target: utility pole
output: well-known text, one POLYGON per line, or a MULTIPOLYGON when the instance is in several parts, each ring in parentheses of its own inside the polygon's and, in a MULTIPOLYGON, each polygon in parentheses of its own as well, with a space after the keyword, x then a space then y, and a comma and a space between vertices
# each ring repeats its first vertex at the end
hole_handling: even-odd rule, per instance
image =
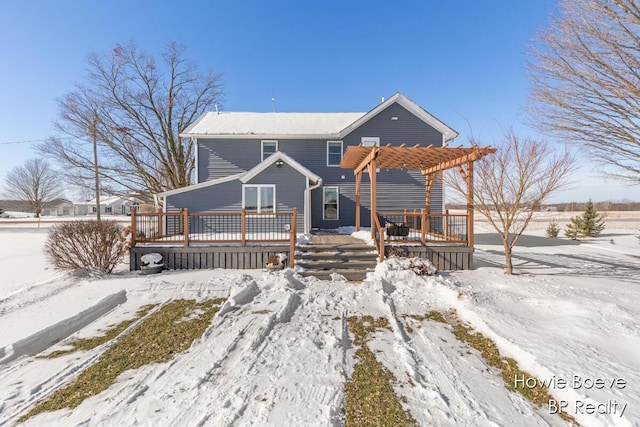
POLYGON ((92 140, 93 144, 94 163, 95 173, 95 189, 96 199, 97 221, 101 221, 100 193, 99 176, 99 171, 97 149, 97 131, 96 127, 97 119, 96 115, 94 115, 91 127, 92 140))

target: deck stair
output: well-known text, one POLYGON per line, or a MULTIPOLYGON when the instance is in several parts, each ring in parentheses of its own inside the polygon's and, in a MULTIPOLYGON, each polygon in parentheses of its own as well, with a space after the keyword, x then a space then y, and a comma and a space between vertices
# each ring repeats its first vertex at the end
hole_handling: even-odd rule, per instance
POLYGON ((377 255, 373 246, 368 246, 358 239, 345 235, 328 234, 330 235, 313 235, 310 245, 302 245, 297 247, 296 264, 306 269, 301 274, 305 276, 314 276, 322 280, 331 280, 331 273, 338 273, 350 281, 363 281, 366 277, 366 273, 374 271, 377 264, 377 255))

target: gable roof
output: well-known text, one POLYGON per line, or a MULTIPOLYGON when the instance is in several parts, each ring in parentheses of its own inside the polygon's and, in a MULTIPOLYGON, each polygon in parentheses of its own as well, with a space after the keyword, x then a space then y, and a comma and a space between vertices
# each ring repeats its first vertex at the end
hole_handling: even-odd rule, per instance
POLYGON ((315 182, 322 182, 321 178, 299 163, 284 153, 279 151, 276 152, 250 170, 242 177, 240 179, 244 184, 258 175, 268 167, 275 163, 276 161, 281 160, 286 164, 311 180, 315 182))
POLYGON ((370 111, 359 118, 341 131, 341 138, 347 135, 359 127, 394 103, 397 103, 438 131, 443 134, 445 143, 458 137, 459 133, 429 113, 417 104, 399 92, 398 92, 381 103, 370 111))
POLYGON ((266 113, 246 112, 208 112, 203 114, 180 134, 181 137, 232 138, 289 139, 341 139, 391 105, 397 103, 444 135, 444 142, 448 142, 458 136, 457 132, 405 96, 398 92, 375 107, 367 113, 358 112, 350 113, 280 113, 270 112, 266 113))
POLYGON ((318 183, 322 182, 321 178, 299 163, 284 153, 278 151, 267 158, 253 168, 248 171, 213 180, 159 193, 158 196, 168 196, 205 188, 227 182, 239 180, 244 184, 258 175, 271 165, 280 160, 311 180, 312 181, 318 183))
POLYGON ((226 138, 241 137, 246 138, 247 136, 273 139, 284 138, 301 138, 310 139, 324 137, 331 135, 338 136, 340 131, 366 113, 279 113, 233 112, 206 112, 179 135, 183 137, 211 137, 222 136, 226 138))

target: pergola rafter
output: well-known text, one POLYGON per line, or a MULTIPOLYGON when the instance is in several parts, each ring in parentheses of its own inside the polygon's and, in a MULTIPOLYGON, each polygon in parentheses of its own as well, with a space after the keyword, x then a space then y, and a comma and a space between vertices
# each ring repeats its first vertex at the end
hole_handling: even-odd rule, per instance
POLYGON ((430 145, 424 148, 418 144, 411 146, 404 144, 397 146, 364 146, 351 146, 347 148, 340 166, 344 168, 353 169, 356 177, 356 229, 360 230, 360 193, 363 170, 368 170, 370 176, 372 237, 375 237, 374 225, 377 218, 376 175, 376 168, 402 170, 420 170, 426 178, 425 208, 430 213, 431 197, 431 190, 435 181, 437 174, 452 168, 457 168, 467 183, 467 219, 469 246, 473 246, 473 163, 485 156, 495 152, 496 148, 486 147, 434 147, 430 145))

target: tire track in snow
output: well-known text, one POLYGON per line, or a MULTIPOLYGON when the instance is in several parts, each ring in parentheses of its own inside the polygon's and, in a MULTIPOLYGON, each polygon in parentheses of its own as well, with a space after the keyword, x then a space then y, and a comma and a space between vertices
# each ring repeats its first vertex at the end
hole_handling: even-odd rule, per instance
POLYGON ((38 360, 33 357, 24 358, 9 364, 0 377, 2 382, 11 384, 12 388, 3 390, 2 403, 0 407, 0 426, 17 419, 25 413, 34 405, 56 391, 71 383, 83 370, 88 368, 92 365, 113 345, 121 338, 129 333, 150 316, 158 311, 172 300, 167 300, 162 304, 149 311, 145 316, 137 320, 118 336, 112 340, 88 352, 79 351, 62 357, 71 359, 60 368, 53 370, 53 376, 49 365, 58 361, 44 360, 38 360), (41 378, 39 382, 28 390, 23 389, 20 378, 30 371, 29 377, 35 376, 41 378), (12 410, 11 414, 7 414, 8 410, 12 410), (26 367, 33 365, 31 370, 26 367))
MULTIPOLYGON (((333 319, 343 310, 328 310, 315 297, 314 293, 302 288, 302 282, 287 279, 287 287, 267 290, 262 282, 260 296, 234 313, 226 316, 225 324, 214 327, 206 340, 209 356, 215 351, 218 355, 210 368, 198 378, 192 380, 188 390, 181 390, 180 396, 172 396, 170 404, 174 409, 162 419, 166 425, 184 425, 186 420, 195 425, 227 425, 248 423, 263 425, 293 425, 316 424, 323 419, 338 426, 341 412, 343 375, 340 322, 333 319), (326 345, 333 349, 331 358, 318 365, 308 357, 323 357, 319 348, 326 345), (223 338, 228 345, 222 350, 214 344, 223 338), (296 414, 284 413, 292 407, 300 407, 296 414), (321 408, 323 413, 314 413, 303 408, 321 408), (326 369, 327 363, 332 369, 326 369)), ((167 389, 176 389, 176 385, 166 384, 167 389)), ((141 407, 135 412, 150 412, 141 407)), ((197 361, 191 360, 191 364, 198 365, 197 361)))
MULTIPOLYGON (((500 376, 492 371, 481 358, 457 341, 449 325, 430 321, 414 322, 421 325, 410 334, 406 332, 404 324, 400 319, 393 295, 396 287, 381 279, 382 294, 381 298, 388 308, 388 316, 393 327, 392 338, 387 331, 382 331, 369 345, 371 349, 393 347, 394 354, 379 353, 380 361, 400 379, 410 376, 404 383, 412 381, 417 385, 410 388, 394 386, 396 392, 406 395, 410 408, 421 408, 420 412, 412 412, 418 421, 424 424, 444 424, 467 426, 485 425, 493 426, 516 423, 521 425, 542 426, 552 425, 563 425, 559 420, 541 416, 540 412, 519 395, 508 391, 505 387, 500 376)), ((425 314, 408 312, 406 307, 401 307, 402 314, 425 314)))

